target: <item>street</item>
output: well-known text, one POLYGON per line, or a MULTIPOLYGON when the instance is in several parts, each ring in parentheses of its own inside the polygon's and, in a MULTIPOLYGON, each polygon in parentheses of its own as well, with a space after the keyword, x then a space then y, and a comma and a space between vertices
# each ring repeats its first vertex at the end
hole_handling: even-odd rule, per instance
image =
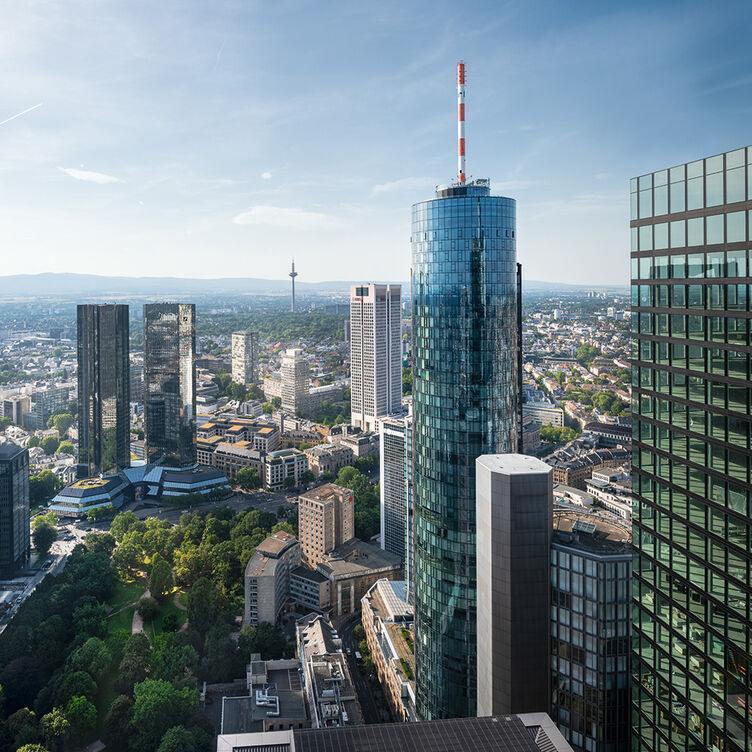
POLYGON ((354 628, 360 623, 360 614, 354 614, 338 622, 336 627, 341 638, 363 717, 364 723, 378 723, 389 722, 393 720, 384 700, 383 691, 377 680, 372 680, 362 671, 359 661, 355 658, 355 653, 358 649, 353 633, 354 628))

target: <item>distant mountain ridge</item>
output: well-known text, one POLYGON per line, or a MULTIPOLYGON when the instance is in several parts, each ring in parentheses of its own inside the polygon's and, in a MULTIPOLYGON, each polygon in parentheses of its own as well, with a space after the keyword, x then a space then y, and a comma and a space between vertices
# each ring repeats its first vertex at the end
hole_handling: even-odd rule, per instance
MULTIPOLYGON (((81 295, 105 296, 115 294, 135 294, 139 295, 164 294, 173 295, 195 293, 251 293, 284 294, 290 291, 290 280, 274 280, 254 278, 225 278, 205 279, 170 277, 127 277, 69 273, 41 273, 0 276, 0 298, 15 298, 36 296, 81 295)), ((543 282, 523 279, 523 288, 529 291, 564 290, 572 291, 593 289, 600 290, 625 290, 627 285, 576 285, 563 283, 543 282)), ((339 293, 348 291, 351 284, 370 280, 307 282, 296 279, 296 290, 305 294, 339 293)), ((409 282, 403 281, 403 285, 408 286, 409 282)))

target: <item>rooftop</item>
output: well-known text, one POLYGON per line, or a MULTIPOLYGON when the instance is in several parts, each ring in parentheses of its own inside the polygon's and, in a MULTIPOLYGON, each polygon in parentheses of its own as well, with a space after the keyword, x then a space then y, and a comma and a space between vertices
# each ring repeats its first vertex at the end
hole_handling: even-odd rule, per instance
POLYGON ((284 531, 279 531, 268 537, 257 546, 256 550, 261 552, 267 556, 277 557, 292 544, 297 542, 296 538, 292 535, 284 531))
POLYGON ((564 546, 602 555, 615 555, 626 554, 631 556, 631 526, 619 522, 615 516, 601 512, 575 511, 555 505, 553 521, 553 543, 564 546))
POLYGON ((14 458, 27 450, 24 448, 12 443, 4 443, 0 445, 0 460, 9 460, 14 458))
POLYGON ((301 494, 301 498, 317 501, 327 501, 333 498, 339 498, 344 494, 352 494, 351 490, 336 484, 328 483, 301 494))
POLYGON ((328 572, 328 579, 346 579, 367 574, 375 570, 391 571, 401 568, 403 562, 400 557, 372 544, 353 539, 325 555, 323 560, 318 566, 319 571, 328 572))
POLYGON ((551 473, 551 467, 547 464, 536 458, 531 456, 519 454, 488 454, 480 456, 476 459, 476 463, 488 469, 488 470, 506 475, 522 475, 539 474, 546 475, 551 473))

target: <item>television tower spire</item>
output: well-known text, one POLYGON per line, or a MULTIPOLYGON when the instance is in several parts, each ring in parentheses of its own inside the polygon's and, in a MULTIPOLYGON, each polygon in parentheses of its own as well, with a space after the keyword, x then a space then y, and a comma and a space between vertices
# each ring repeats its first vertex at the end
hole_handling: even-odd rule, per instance
POLYGON ((457 65, 457 81, 458 103, 458 182, 460 185, 464 184, 466 179, 465 168, 465 61, 459 61, 457 65))
POLYGON ((295 312, 295 278, 299 275, 295 270, 294 258, 293 257, 292 262, 291 272, 287 275, 291 277, 291 293, 292 291, 291 300, 291 312, 295 312))

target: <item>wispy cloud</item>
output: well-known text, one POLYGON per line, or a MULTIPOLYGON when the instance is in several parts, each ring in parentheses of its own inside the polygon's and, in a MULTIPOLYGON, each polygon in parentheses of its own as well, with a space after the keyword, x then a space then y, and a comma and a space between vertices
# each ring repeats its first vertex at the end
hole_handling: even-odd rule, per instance
POLYGON ((433 181, 427 178, 419 177, 407 177, 393 181, 376 185, 372 187, 371 195, 374 196, 386 193, 392 193, 404 190, 410 190, 429 187, 433 185, 433 181))
POLYGON ((261 173, 260 177, 265 180, 271 179, 272 177, 272 173, 267 171, 261 173))
POLYGON ((39 103, 22 111, 0 122, 0 126, 1 126, 34 110, 42 106, 44 103, 39 103))
POLYGON ((234 223, 241 225, 264 225, 297 229, 317 229, 334 227, 342 224, 337 218, 323 213, 307 211, 292 207, 277 207, 260 205, 252 207, 234 217, 234 223))
POLYGON ((100 184, 122 183, 126 182, 120 178, 102 173, 91 171, 72 168, 58 167, 59 170, 75 179, 100 184))

